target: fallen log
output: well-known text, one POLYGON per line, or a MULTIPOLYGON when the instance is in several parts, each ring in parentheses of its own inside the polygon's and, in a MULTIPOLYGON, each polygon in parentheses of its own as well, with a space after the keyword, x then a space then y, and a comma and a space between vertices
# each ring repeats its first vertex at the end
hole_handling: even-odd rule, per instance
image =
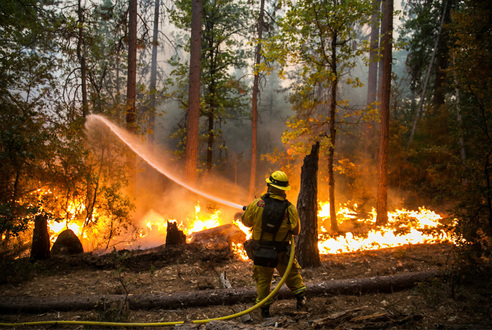
MULTIPOLYGON (((39 313, 53 311, 93 310, 102 306, 127 300, 130 309, 134 310, 145 309, 173 309, 226 304, 230 305, 241 303, 253 302, 256 296, 256 289, 252 287, 206 290, 187 292, 179 292, 171 294, 110 295, 71 296, 55 297, 15 296, 0 296, 0 313, 4 314, 19 313, 39 313)), ((371 293, 395 292, 410 288, 419 283, 441 276, 441 271, 425 271, 366 278, 360 278, 341 280, 333 280, 315 283, 307 283, 308 296, 357 295, 371 293)), ((293 298, 285 285, 278 293, 278 299, 293 298)))
POLYGON ((203 243, 208 241, 213 242, 218 241, 222 241, 226 242, 230 244, 231 242, 238 243, 242 243, 246 240, 246 236, 244 232, 239 229, 236 225, 232 224, 223 225, 190 234, 190 238, 191 242, 203 243))

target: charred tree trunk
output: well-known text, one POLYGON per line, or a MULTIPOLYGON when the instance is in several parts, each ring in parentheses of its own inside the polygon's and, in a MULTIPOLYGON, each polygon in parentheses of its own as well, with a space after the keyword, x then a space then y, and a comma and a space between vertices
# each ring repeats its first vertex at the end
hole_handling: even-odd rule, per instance
POLYGON ((197 172, 198 139, 199 133, 200 88, 200 82, 201 46, 202 11, 202 0, 192 0, 192 14, 191 35, 190 58, 189 87, 189 91, 186 134, 185 167, 185 175, 188 182, 193 184, 196 182, 197 172))
POLYGON ((319 142, 312 146, 311 153, 305 157, 301 172, 301 179, 300 190, 297 203, 297 207, 301 223, 301 232, 297 241, 296 252, 299 262, 302 267, 316 267, 320 266, 320 260, 318 247, 317 202, 317 184, 319 153, 319 142))
POLYGON ((48 230, 47 220, 47 216, 43 214, 38 214, 40 215, 36 215, 34 220, 35 224, 33 235, 31 251, 30 259, 31 261, 44 260, 50 258, 50 242, 48 230))
POLYGON ((186 236, 183 232, 183 231, 179 230, 177 226, 177 223, 173 221, 173 222, 167 221, 167 225, 166 246, 178 245, 182 245, 186 244, 186 236))
POLYGON ((377 225, 384 225, 388 222, 387 207, 387 182, 388 160, 389 121, 390 102, 391 82, 392 58, 392 42, 393 0, 383 0, 383 13, 384 13, 382 30, 383 64, 383 78, 381 82, 381 102, 380 115, 381 119, 380 140, 379 156, 378 175, 377 202, 377 225))

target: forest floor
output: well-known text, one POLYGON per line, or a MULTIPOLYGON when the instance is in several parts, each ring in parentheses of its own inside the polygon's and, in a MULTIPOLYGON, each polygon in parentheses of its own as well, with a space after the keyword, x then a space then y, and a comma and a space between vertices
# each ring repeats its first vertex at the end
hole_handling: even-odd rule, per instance
MULTIPOLYGON (((449 276, 453 265, 454 246, 447 244, 427 245, 423 244, 381 250, 331 255, 321 255, 321 267, 303 269, 301 273, 306 283, 311 283, 343 279, 363 278, 432 270, 438 270, 447 275, 425 283, 421 283, 408 290, 390 293, 373 293, 353 295, 333 295, 308 297, 308 311, 296 311, 294 299, 276 300, 271 309, 272 317, 263 319, 259 310, 252 311, 249 315, 225 321, 216 321, 204 324, 185 323, 181 325, 160 327, 182 329, 308 329, 312 328, 333 329, 492 329, 492 279, 489 272, 478 272, 473 269, 459 277, 449 276)), ((41 296, 55 299, 67 296, 113 294, 164 294, 215 289, 220 290, 219 274, 225 273, 233 288, 249 287, 254 288, 251 272, 252 263, 239 260, 228 248, 212 249, 206 246, 188 245, 180 248, 168 248, 162 247, 138 251, 121 251, 98 256, 90 253, 71 257, 55 258, 32 264, 22 259, 6 262, 1 265, 0 297, 41 296)), ((252 302, 233 305, 220 305, 174 309, 131 310, 127 308, 114 306, 86 311, 51 311, 38 314, 18 313, 0 314, 0 323, 11 323, 53 320, 132 322, 168 322, 214 318, 236 313, 253 306, 252 302)), ((79 325, 53 325, 49 328, 93 329, 98 327, 79 325)), ((16 326, 15 329, 46 328, 46 326, 16 326)))

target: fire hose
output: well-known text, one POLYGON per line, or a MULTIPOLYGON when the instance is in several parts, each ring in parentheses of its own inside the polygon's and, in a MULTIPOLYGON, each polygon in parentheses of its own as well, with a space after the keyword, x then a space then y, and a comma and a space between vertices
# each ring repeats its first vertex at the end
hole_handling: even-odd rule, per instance
MULTIPOLYGON (((36 321, 30 322, 8 323, 0 323, 0 326, 5 327, 27 326, 46 325, 84 325, 116 327, 150 327, 167 326, 183 324, 186 322, 184 321, 165 322, 149 323, 137 323, 115 322, 82 321, 69 321, 60 320, 56 321, 36 321)), ((205 319, 195 320, 192 321, 193 324, 203 324, 212 321, 226 320, 242 316, 251 312, 261 307, 278 292, 285 281, 292 267, 295 255, 295 246, 293 237, 291 235, 291 247, 288 265, 284 274, 279 282, 271 293, 266 297, 255 305, 243 311, 225 316, 221 317, 205 319)))

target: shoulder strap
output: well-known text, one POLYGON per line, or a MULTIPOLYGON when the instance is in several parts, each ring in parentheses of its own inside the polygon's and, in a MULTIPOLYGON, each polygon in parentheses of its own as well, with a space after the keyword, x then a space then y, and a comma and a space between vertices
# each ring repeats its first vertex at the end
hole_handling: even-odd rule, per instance
POLYGON ((273 241, 275 241, 276 235, 285 217, 285 214, 287 209, 291 203, 287 200, 278 200, 270 197, 268 193, 261 197, 265 202, 265 206, 263 211, 262 222, 262 228, 260 237, 260 241, 262 241, 263 234, 265 231, 273 234, 273 241))

